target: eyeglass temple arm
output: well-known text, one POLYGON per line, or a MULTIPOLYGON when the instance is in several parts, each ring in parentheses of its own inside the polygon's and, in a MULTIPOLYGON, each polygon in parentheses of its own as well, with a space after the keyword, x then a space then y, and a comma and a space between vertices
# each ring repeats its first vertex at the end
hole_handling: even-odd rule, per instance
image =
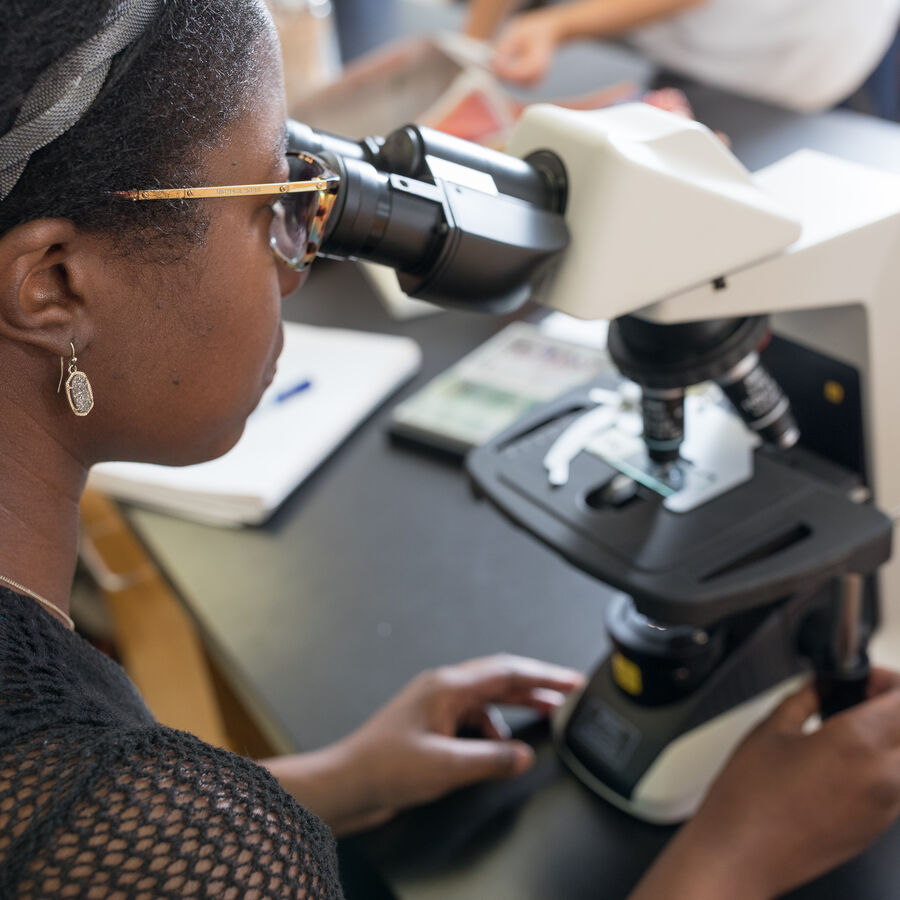
POLYGON ((336 175, 329 175, 322 178, 305 181, 247 185, 235 185, 166 189, 153 189, 113 192, 115 196, 133 200, 218 198, 236 196, 275 196, 285 194, 327 190, 340 182, 336 175))

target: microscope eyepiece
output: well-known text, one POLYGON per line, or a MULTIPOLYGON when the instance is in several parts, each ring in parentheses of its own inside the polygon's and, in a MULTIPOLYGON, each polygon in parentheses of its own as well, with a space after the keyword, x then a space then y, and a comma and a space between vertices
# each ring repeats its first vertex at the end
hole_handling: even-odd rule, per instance
POLYGON ((323 256, 367 260, 393 268, 404 293, 443 305, 496 313, 511 311, 523 303, 570 240, 564 218, 566 179, 561 161, 544 150, 532 163, 412 124, 384 138, 366 138, 358 142, 288 122, 289 148, 319 154, 341 177, 341 185, 320 251, 323 256))

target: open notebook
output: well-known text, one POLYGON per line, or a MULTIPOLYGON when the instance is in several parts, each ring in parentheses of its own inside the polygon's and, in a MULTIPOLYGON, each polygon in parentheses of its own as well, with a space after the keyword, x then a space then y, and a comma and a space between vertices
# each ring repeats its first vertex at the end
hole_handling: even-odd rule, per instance
POLYGON ((274 381, 251 416, 241 440, 231 451, 217 460, 186 467, 169 467, 137 463, 103 463, 92 468, 88 486, 116 497, 167 511, 188 518, 221 525, 257 524, 265 520, 301 481, 305 479, 379 404, 417 371, 421 357, 419 346, 410 338, 285 323, 285 343, 274 381))

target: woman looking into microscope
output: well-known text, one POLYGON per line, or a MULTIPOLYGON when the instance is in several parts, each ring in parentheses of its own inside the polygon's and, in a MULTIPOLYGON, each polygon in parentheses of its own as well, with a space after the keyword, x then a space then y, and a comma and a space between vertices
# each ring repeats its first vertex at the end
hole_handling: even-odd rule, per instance
MULTIPOLYGON (((425 672, 349 737, 322 750, 254 763, 157 724, 122 671, 74 634, 67 606, 77 549, 78 503, 90 464, 113 458, 184 465, 217 456, 233 446, 272 375, 281 344, 280 298, 299 287, 327 212, 327 172, 316 159, 305 159, 304 190, 281 196, 276 187, 288 177, 279 50, 265 7, 257 0, 50 0, 7 5, 0 72, 0 536, 0 897, 155 897, 340 898, 332 833, 344 834, 387 820, 397 811, 482 779, 515 776, 532 765, 531 748, 510 738, 492 710, 497 701, 551 711, 582 679, 569 669, 503 655, 425 672), (227 195, 212 199, 183 195, 144 203, 134 191, 230 185, 227 195), (481 740, 456 738, 461 725, 481 729, 481 740), (233 188, 274 184, 271 195, 233 188)), ((817 704, 809 689, 790 699, 741 746, 695 819, 673 840, 634 897, 720 897, 723 878, 734 898, 770 898, 858 853, 900 813, 900 683, 883 671, 873 679, 871 701, 833 718, 813 736, 800 729, 817 704)))

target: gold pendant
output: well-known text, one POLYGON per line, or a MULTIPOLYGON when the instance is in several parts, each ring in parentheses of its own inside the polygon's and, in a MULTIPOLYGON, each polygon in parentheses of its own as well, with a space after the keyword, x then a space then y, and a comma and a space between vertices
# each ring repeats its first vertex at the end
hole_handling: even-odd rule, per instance
POLYGON ((83 371, 77 370, 70 374, 65 383, 66 394, 73 413, 78 416, 86 416, 91 412, 94 402, 91 385, 87 376, 83 371))

